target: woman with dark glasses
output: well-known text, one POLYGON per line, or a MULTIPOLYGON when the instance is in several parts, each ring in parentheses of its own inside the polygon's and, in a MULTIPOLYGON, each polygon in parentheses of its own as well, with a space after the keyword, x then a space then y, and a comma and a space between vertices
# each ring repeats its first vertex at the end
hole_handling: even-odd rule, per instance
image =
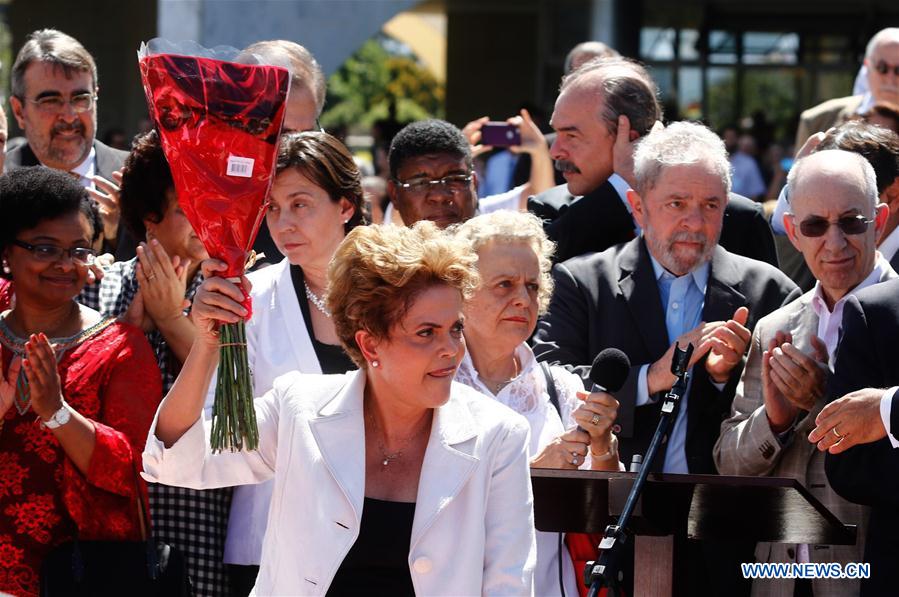
POLYGON ((66 173, 45 167, 20 168, 0 178, 0 239, 3 268, 0 299, 0 323, 0 594, 38 595, 40 563, 55 545, 74 539, 140 540, 137 493, 146 489, 135 473, 147 432, 161 397, 161 384, 152 351, 141 331, 76 303, 96 254, 91 247, 101 231, 99 213, 83 187, 66 173))

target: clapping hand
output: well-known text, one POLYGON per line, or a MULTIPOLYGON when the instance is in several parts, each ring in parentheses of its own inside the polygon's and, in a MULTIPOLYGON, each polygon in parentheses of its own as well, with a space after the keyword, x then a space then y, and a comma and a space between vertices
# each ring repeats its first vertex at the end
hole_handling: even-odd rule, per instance
POLYGON ((16 355, 12 359, 5 373, 0 380, 0 425, 2 425, 2 418, 13 404, 17 390, 17 382, 22 363, 22 359, 16 355))
POLYGON ((140 287, 141 301, 144 312, 158 327, 168 321, 183 316, 183 310, 191 304, 185 298, 187 283, 187 274, 190 264, 190 260, 182 260, 177 256, 170 258, 160 243, 154 239, 147 243, 142 243, 137 249, 139 262, 136 268, 136 276, 140 287))
POLYGON ((25 358, 22 362, 27 378, 32 409, 42 420, 47 420, 62 407, 63 399, 60 388, 61 384, 54 350, 46 336, 42 333, 31 335, 25 346, 25 358))
POLYGON ((705 367, 711 379, 717 383, 726 383, 731 372, 741 361, 751 340, 751 334, 746 325, 748 318, 749 310, 745 306, 737 309, 732 318, 713 330, 707 339, 708 345, 708 354, 705 367))
POLYGON ((99 176, 91 177, 96 188, 87 188, 89 195, 97 202, 103 226, 104 237, 108 240, 114 240, 117 236, 121 214, 120 203, 120 187, 122 180, 122 171, 118 170, 112 173, 113 182, 99 176))
POLYGON ((774 432, 781 432, 788 428, 801 410, 810 411, 818 399, 823 396, 828 358, 827 348, 819 338, 812 336, 811 341, 815 356, 809 357, 796 348, 789 333, 778 332, 770 343, 762 358, 762 388, 768 419, 774 432))

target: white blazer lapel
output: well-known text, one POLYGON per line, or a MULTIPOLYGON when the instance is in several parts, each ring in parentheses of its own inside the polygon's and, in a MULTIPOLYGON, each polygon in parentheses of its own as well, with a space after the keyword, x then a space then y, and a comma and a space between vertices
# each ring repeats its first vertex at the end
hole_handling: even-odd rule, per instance
POLYGON ((276 312, 281 314, 284 326, 283 331, 289 338, 296 362, 304 373, 322 374, 322 372, 311 341, 291 278, 289 261, 285 258, 282 262, 272 267, 282 268, 275 282, 273 300, 277 305, 276 312))
POLYGON ((452 500, 463 488, 466 482, 478 466, 479 458, 473 455, 477 431, 471 414, 461 402, 452 398, 447 403, 436 410, 433 424, 423 463, 419 484, 411 538, 412 549, 430 526, 442 508, 452 500))
POLYGON ((323 462, 339 485, 354 509, 357 521, 361 519, 365 487, 365 454, 363 400, 363 392, 365 385, 365 373, 360 371, 347 374, 347 384, 342 387, 334 398, 326 402, 318 412, 318 416, 309 421, 312 434, 318 446, 323 462))

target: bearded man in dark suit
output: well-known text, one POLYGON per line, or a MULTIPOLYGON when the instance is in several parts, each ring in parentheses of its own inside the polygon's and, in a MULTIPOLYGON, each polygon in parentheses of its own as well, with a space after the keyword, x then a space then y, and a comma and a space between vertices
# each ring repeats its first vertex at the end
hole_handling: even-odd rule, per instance
MULTIPOLYGON (((632 367, 622 389, 614 395, 618 401, 619 453, 626 464, 635 453, 645 453, 660 417, 661 396, 676 381, 670 371, 675 342, 694 345, 691 382, 653 469, 669 473, 716 474, 712 453, 723 419, 728 416, 754 322, 800 295, 798 288, 772 265, 733 254, 718 246, 730 184, 730 168, 723 142, 712 132, 699 124, 677 123, 652 133, 638 145, 634 159, 635 189, 628 192, 631 210, 641 230, 640 237, 602 252, 573 258, 554 267, 555 292, 546 316, 538 323, 534 351, 539 360, 561 364, 581 375, 588 384, 591 360, 602 350, 613 346, 626 352, 632 367)), ((738 577, 739 561, 751 561, 752 544, 739 553, 719 544, 691 542, 688 546, 687 594, 744 594, 749 585, 738 577)))
MULTIPOLYGON (((643 67, 634 61, 623 58, 602 58, 585 63, 563 79, 552 119, 556 135, 551 150, 552 156, 567 182, 529 199, 528 209, 546 222, 546 232, 557 245, 555 257, 557 262, 589 252, 599 251, 632 239, 639 233, 627 204, 626 193, 633 185, 633 143, 649 132, 662 117, 656 85, 643 67)), ((726 208, 720 242, 726 248, 735 253, 777 265, 777 257, 771 230, 759 205, 742 196, 731 193, 726 208)))

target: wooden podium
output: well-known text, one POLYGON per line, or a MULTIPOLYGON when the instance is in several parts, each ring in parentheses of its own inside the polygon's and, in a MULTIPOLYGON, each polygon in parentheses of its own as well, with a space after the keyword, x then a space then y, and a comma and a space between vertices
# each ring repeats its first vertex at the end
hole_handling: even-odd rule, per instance
MULTIPOLYGON (((627 534, 634 539, 635 569, 640 570, 634 579, 634 596, 662 597, 673 593, 673 571, 678 555, 675 549, 675 536, 704 540, 723 541, 735 538, 758 542, 852 545, 857 541, 855 525, 844 525, 795 479, 785 478, 650 473, 643 494, 631 518, 627 534)), ((531 469, 536 528, 541 531, 602 533, 621 511, 637 473, 531 469)), ((577 570, 576 575, 580 580, 583 571, 577 570)))

